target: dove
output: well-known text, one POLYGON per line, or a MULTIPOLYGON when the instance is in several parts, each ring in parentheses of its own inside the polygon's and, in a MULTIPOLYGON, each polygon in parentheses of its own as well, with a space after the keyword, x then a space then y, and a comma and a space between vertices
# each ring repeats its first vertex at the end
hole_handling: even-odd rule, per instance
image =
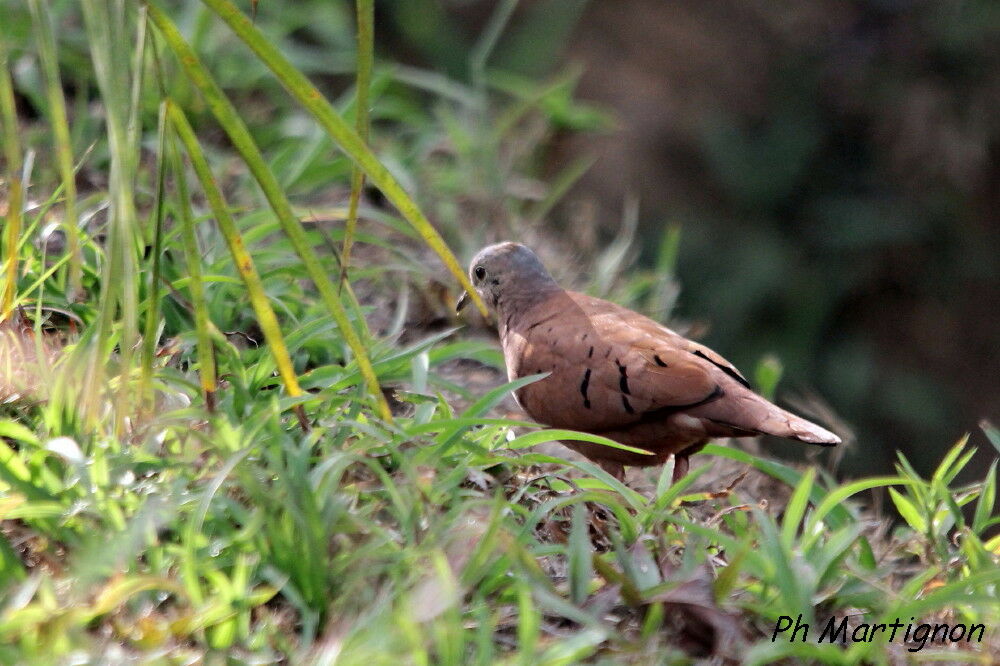
MULTIPOLYGON (((496 320, 509 380, 547 372, 544 378, 514 391, 519 406, 539 424, 599 435, 628 446, 649 451, 652 456, 589 442, 563 441, 621 481, 624 477, 624 466, 649 466, 662 464, 673 454, 675 481, 687 473, 690 457, 713 438, 770 435, 828 447, 842 442, 837 435, 820 426, 784 410, 753 391, 745 376, 721 355, 643 315, 606 300, 562 289, 530 247, 514 242, 504 242, 483 248, 470 262, 470 281, 496 320)), ((456 307, 459 312, 469 297, 465 292, 456 307)))

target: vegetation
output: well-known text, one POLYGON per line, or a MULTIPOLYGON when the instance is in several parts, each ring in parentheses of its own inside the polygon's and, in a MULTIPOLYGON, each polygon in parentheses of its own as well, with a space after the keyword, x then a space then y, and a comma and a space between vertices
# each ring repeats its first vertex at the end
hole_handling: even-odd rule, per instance
MULTIPOLYGON (((553 132, 600 129, 608 118, 573 98, 573 72, 540 83, 493 71, 486 65, 515 3, 501 2, 471 56, 469 85, 428 71, 372 61, 372 1, 287 7, 283 22, 256 22, 227 0, 132 3, 0 3, 0 115, 4 141, 0 378, 0 655, 2 663, 227 661, 261 663, 563 664, 585 659, 638 663, 682 663, 702 654, 760 664, 783 658, 821 663, 898 662, 914 657, 990 663, 998 648, 1000 579, 996 463, 974 484, 955 481, 973 454, 963 438, 925 479, 900 455, 896 474, 841 483, 817 464, 796 468, 715 443, 686 478, 672 485, 670 465, 622 484, 593 465, 535 445, 586 435, 542 430, 507 415, 503 402, 520 381, 502 385, 500 354, 476 329, 459 333, 449 304, 465 278, 451 247, 464 257, 497 232, 545 238, 538 225, 587 165, 573 163, 544 183, 539 178, 540 152, 553 132), (847 614, 869 623, 985 624, 983 642, 848 641, 847 645, 770 640, 782 615, 819 625, 847 614), (332 102, 311 81, 349 75, 351 90, 332 102), (902 519, 893 526, 866 494, 884 488, 902 519), (288 35, 310 23, 323 42, 306 53, 288 35)), ((669 299, 680 233, 674 228, 661 240, 658 264, 624 278, 629 237, 595 257, 589 288, 643 308, 669 299)), ((761 390, 773 393, 781 368, 771 360, 755 373, 761 390)), ((1000 432, 983 427, 1000 452, 1000 432)))

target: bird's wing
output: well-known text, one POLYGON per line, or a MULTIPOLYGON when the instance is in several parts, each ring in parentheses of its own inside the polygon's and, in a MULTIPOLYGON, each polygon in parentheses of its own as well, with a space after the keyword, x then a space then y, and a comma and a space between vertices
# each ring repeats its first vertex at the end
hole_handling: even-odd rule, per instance
POLYGON ((721 397, 722 391, 712 365, 686 348, 686 339, 671 333, 643 316, 626 310, 628 317, 616 312, 592 317, 598 336, 611 350, 606 362, 594 371, 600 375, 602 386, 628 397, 627 401, 622 399, 622 408, 627 414, 629 404, 636 415, 670 408, 679 410, 721 397))
POLYGON ((699 343, 685 339, 686 346, 686 350, 710 363, 730 377, 747 388, 751 388, 749 382, 741 372, 731 363, 719 354, 707 347, 699 343))
POLYGON ((570 300, 529 313, 521 330, 523 344, 519 345, 518 376, 546 370, 552 373, 549 377, 522 390, 519 394, 522 404, 534 418, 549 424, 588 429, 611 429, 705 404, 723 397, 724 371, 705 355, 688 349, 688 340, 643 316, 606 301, 570 293, 570 300))

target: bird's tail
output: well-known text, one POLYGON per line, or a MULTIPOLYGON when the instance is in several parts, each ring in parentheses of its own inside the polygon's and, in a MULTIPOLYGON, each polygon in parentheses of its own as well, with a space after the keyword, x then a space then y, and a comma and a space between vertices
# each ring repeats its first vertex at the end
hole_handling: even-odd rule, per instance
POLYGON ((724 435, 727 428, 732 430, 729 436, 760 434, 766 434, 824 446, 831 446, 841 443, 841 438, 830 431, 812 422, 788 412, 749 390, 745 390, 732 396, 730 400, 719 400, 690 411, 691 415, 705 418, 723 429, 715 434, 724 435))
POLYGON ((832 432, 810 421, 795 415, 770 403, 769 409, 764 418, 760 420, 755 429, 759 432, 823 446, 832 446, 842 443, 841 438, 832 432))

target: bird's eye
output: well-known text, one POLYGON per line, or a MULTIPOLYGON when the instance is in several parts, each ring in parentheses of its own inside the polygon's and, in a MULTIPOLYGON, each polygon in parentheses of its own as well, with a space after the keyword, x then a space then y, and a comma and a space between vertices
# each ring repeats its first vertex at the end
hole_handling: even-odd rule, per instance
POLYGON ((482 266, 477 266, 474 270, 474 274, 477 280, 481 280, 485 278, 486 274, 486 269, 482 266))

